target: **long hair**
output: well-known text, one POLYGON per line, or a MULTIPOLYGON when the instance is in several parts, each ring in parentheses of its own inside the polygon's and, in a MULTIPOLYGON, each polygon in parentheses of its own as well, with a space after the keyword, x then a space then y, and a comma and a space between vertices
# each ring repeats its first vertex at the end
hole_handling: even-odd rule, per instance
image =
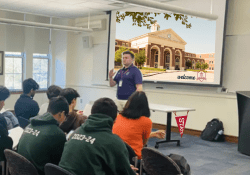
POLYGON ((129 97, 127 102, 123 110, 120 114, 127 118, 133 119, 137 119, 141 117, 142 116, 150 117, 150 113, 148 101, 147 97, 145 93, 146 92, 140 91, 136 91, 129 97))

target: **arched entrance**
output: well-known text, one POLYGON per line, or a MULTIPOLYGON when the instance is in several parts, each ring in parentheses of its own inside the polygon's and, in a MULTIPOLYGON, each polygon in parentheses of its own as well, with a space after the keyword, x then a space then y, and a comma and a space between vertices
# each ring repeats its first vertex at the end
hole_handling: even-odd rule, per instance
POLYGON ((167 48, 164 50, 164 56, 163 63, 164 61, 163 67, 168 70, 170 69, 170 65, 172 64, 172 59, 171 61, 172 55, 171 49, 167 48))
POLYGON ((175 70, 180 70, 181 68, 182 60, 181 62, 182 57, 181 52, 178 50, 176 50, 175 53, 175 70))
POLYGON ((158 46, 153 46, 151 49, 151 58, 150 67, 158 68, 160 64, 160 50, 158 46))

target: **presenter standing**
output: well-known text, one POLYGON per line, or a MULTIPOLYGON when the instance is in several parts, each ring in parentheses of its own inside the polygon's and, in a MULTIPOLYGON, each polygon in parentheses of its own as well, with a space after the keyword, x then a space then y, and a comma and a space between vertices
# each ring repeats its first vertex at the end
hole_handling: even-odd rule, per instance
POLYGON ((134 53, 133 55, 130 51, 126 51, 122 53, 123 57, 122 59, 124 67, 117 72, 116 75, 113 69, 109 71, 110 86, 112 87, 116 85, 117 85, 117 100, 115 100, 117 106, 119 111, 123 110, 124 105, 131 94, 136 91, 141 91, 143 90, 142 85, 142 74, 140 70, 135 66, 133 65, 134 57, 134 53), (116 76, 113 78, 114 74, 116 76))

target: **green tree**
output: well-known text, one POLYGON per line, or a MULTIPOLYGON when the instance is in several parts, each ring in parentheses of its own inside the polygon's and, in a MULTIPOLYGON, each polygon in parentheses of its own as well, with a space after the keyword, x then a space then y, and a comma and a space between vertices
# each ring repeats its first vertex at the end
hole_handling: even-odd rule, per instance
POLYGON ((115 53, 115 61, 119 63, 121 63, 122 53, 129 50, 128 48, 122 46, 122 47, 119 48, 115 53))
POLYGON ((201 63, 199 62, 197 62, 195 66, 196 68, 201 69, 201 63))
POLYGON ((186 67, 190 68, 191 66, 192 68, 192 63, 189 59, 186 63, 186 67))
POLYGON ((201 69, 204 70, 208 68, 210 66, 206 63, 204 63, 201 65, 201 69))
MULTIPOLYGON (((133 26, 136 25, 140 27, 145 26, 148 28, 146 29, 150 29, 151 25, 155 23, 157 21, 153 18, 159 15, 162 13, 139 12, 121 12, 117 11, 116 16, 116 22, 119 23, 123 20, 128 16, 132 17, 133 24, 132 24, 133 26)), ((169 18, 174 17, 176 21, 181 21, 182 25, 185 25, 187 29, 188 28, 192 28, 191 23, 188 23, 188 17, 187 15, 172 13, 164 13, 164 19, 168 20, 169 18)))
POLYGON ((146 58, 145 51, 146 50, 141 50, 139 53, 135 53, 135 63, 136 61, 138 65, 141 70, 141 67, 148 58, 146 58))

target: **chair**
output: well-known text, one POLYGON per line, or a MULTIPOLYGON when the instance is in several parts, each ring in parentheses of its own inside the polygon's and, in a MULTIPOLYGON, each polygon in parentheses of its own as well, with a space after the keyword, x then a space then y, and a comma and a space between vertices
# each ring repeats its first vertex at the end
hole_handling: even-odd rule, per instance
POLYGON ((10 173, 10 175, 39 175, 38 172, 34 166, 31 162, 21 155, 11 150, 7 149, 5 149, 4 152, 7 161, 8 167, 8 169, 10 173))
POLYGON ((20 127, 24 129, 29 123, 30 125, 30 121, 22 117, 19 116, 17 117, 20 127))
POLYGON ((182 174, 180 169, 178 165, 169 157, 164 155, 158 151, 154 149, 150 148, 143 148, 142 151, 142 163, 141 161, 144 170, 145 170, 148 175, 180 175, 182 174))
POLYGON ((48 162, 45 166, 45 175, 73 175, 73 174, 62 168, 56 165, 49 163, 48 162))
POLYGON ((137 167, 138 159, 137 155, 136 154, 132 148, 125 142, 124 142, 128 151, 129 155, 129 158, 130 164, 135 165, 133 166, 137 167))

